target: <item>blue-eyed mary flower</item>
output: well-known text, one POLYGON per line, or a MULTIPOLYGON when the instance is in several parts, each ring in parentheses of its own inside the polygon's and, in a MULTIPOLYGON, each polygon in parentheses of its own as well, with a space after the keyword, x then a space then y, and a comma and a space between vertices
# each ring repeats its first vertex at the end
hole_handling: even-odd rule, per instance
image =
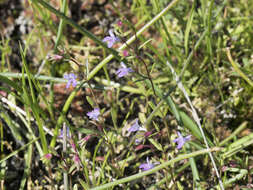
POLYGON ((107 43, 107 47, 110 48, 117 42, 120 40, 117 36, 115 36, 112 29, 110 29, 109 32, 110 36, 106 36, 103 40, 103 42, 107 43))
POLYGON ((138 138, 136 139, 135 140, 135 144, 137 145, 141 143, 143 139, 139 138, 138 138))
MULTIPOLYGON (((66 137, 68 138, 72 137, 70 135, 69 127, 67 127, 66 130, 66 137)), ((63 129, 61 129, 60 134, 58 137, 59 138, 63 138, 63 129)))
POLYGON ((71 86, 75 87, 77 84, 76 78, 77 78, 75 74, 71 73, 69 74, 64 74, 64 78, 68 80, 66 87, 67 88, 69 88, 71 84, 73 85, 71 86))
POLYGON ((146 129, 140 126, 138 123, 139 120, 137 118, 135 122, 128 130, 130 132, 142 131, 146 131, 146 129))
POLYGON ((90 112, 87 113, 87 117, 88 115, 89 119, 92 119, 98 121, 99 119, 98 118, 100 114, 100 109, 98 108, 96 108, 90 112))
POLYGON ((180 132, 177 132, 177 133, 179 137, 173 140, 173 142, 177 143, 177 149, 181 149, 185 143, 191 139, 191 135, 189 135, 185 137, 182 136, 180 132))
POLYGON ((147 162, 140 165, 139 168, 144 171, 150 170, 150 169, 154 168, 156 164, 159 164, 159 162, 152 163, 150 162, 148 156, 147 158, 147 162))
POLYGON ((121 63, 121 68, 116 71, 116 73, 119 78, 123 77, 127 75, 131 72, 132 72, 134 71, 130 68, 127 68, 125 64, 122 62, 121 63))

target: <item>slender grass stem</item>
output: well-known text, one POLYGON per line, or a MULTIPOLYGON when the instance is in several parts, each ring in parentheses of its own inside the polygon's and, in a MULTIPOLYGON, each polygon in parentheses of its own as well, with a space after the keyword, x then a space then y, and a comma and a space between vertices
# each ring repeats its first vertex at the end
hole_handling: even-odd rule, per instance
POLYGON ((231 64, 237 73, 250 85, 251 85, 252 88, 253 86, 253 82, 244 74, 233 60, 233 59, 230 52, 229 48, 226 48, 226 53, 229 60, 231 64))
MULTIPOLYGON (((171 70, 171 71, 174 76, 176 81, 179 88, 183 93, 187 101, 191 108, 192 114, 193 117, 198 126, 205 143, 207 150, 209 147, 209 146, 204 132, 201 125, 199 116, 198 115, 189 97, 189 96, 186 91, 182 83, 174 70, 174 69, 168 61, 167 64, 171 70)), ((211 152, 208 153, 214 168, 216 173, 216 175, 219 181, 221 189, 224 190, 224 187, 221 179, 215 162, 213 156, 211 152)))

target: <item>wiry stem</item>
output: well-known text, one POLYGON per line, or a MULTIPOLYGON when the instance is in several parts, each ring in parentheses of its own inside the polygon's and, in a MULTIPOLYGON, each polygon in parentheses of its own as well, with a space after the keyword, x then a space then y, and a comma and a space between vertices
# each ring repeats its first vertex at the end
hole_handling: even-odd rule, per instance
MULTIPOLYGON (((197 113, 186 91, 180 79, 169 62, 167 62, 167 64, 171 70, 171 71, 175 78, 177 84, 179 88, 183 93, 187 101, 191 108, 192 112, 193 118, 196 122, 199 128, 205 144, 207 149, 209 149, 209 146, 203 130, 200 123, 200 118, 199 118, 197 113)), ((224 187, 221 179, 215 162, 213 156, 211 152, 208 153, 214 168, 216 173, 216 175, 219 181, 221 189, 224 190, 224 187)))

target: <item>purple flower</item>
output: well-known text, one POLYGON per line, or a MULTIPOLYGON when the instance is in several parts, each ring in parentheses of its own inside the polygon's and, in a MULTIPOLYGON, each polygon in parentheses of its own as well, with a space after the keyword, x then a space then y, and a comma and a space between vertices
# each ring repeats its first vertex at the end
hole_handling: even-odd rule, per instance
POLYGON ((158 162, 154 164, 153 164, 150 162, 148 156, 147 158, 147 163, 144 163, 139 166, 140 169, 144 171, 150 170, 150 169, 154 168, 155 164, 159 163, 158 162))
POLYGON ((75 87, 77 85, 76 76, 75 74, 71 73, 69 74, 64 74, 64 78, 68 80, 66 87, 67 88, 69 88, 72 82, 72 86, 75 87))
MULTIPOLYGON (((67 127, 66 133, 66 137, 69 138, 70 138, 70 136, 69 127, 67 127)), ((58 137, 61 138, 63 138, 63 129, 61 129, 60 134, 58 137)))
POLYGON ((115 43, 120 40, 119 38, 115 36, 112 29, 110 30, 109 31, 110 36, 106 36, 103 40, 103 42, 106 42, 109 49, 110 48, 115 44, 113 43, 115 43))
POLYGON ((180 132, 177 132, 177 133, 179 137, 173 140, 173 142, 177 143, 177 149, 181 149, 185 143, 191 139, 191 135, 189 135, 185 137, 182 136, 180 132))
POLYGON ((130 68, 127 68, 125 64, 122 62, 120 63, 122 68, 118 69, 116 72, 116 73, 119 78, 123 77, 127 75, 131 72, 132 72, 134 71, 130 68))
POLYGON ((139 131, 143 130, 141 131, 146 131, 146 129, 140 126, 138 123, 139 120, 137 118, 135 122, 128 130, 130 132, 134 132, 139 131))
POLYGON ((141 143, 142 141, 142 139, 138 138, 140 139, 135 139, 135 144, 137 145, 141 143))
POLYGON ((92 119, 98 121, 98 117, 100 114, 100 109, 98 108, 96 108, 90 112, 87 113, 87 116, 90 118, 88 119, 92 119))

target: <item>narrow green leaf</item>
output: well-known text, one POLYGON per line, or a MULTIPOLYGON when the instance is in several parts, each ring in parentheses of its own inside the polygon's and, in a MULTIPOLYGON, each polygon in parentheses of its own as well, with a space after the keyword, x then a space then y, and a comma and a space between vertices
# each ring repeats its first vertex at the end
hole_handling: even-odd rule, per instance
MULTIPOLYGON (((197 125, 196 124, 185 112, 181 111, 180 110, 180 115, 182 119, 184 126, 190 130, 193 135, 197 138, 202 141, 203 139, 200 131, 197 125)), ((206 136, 207 141, 210 146, 214 146, 213 142, 212 142, 208 136, 206 136)), ((206 132, 205 134, 207 135, 206 132)))
POLYGON ((3 111, 1 111, 0 114, 1 118, 5 121, 11 131, 12 134, 14 138, 18 140, 18 141, 22 141, 23 139, 20 133, 20 129, 19 127, 8 114, 3 111))
POLYGON ((23 190, 25 188, 26 182, 29 176, 30 176, 31 168, 32 155, 33 151, 33 146, 31 143, 28 147, 28 148, 25 154, 25 167, 23 175, 21 181, 19 190, 23 190))
POLYGON ((240 151, 249 146, 253 144, 253 133, 251 133, 251 134, 240 139, 233 143, 227 148, 225 150, 222 156, 224 158, 230 157, 240 151))
POLYGON ((148 139, 159 151, 163 152, 163 150, 162 145, 154 140, 155 139, 150 138, 148 139))
POLYGON ((22 89, 17 83, 10 80, 6 77, 1 75, 0 76, 0 81, 7 84, 11 87, 18 91, 18 92, 22 92, 22 89))
POLYGON ((189 36, 193 20, 195 13, 195 9, 194 11, 195 7, 195 3, 193 3, 192 6, 190 16, 188 20, 185 32, 184 41, 185 50, 185 54, 188 55, 188 48, 189 50, 188 46, 189 36))
POLYGON ((40 139, 38 138, 35 139, 31 141, 25 145, 23 146, 19 149, 15 151, 14 151, 7 156, 0 160, 0 164, 8 159, 13 156, 17 154, 21 151, 25 149, 25 148, 33 143, 38 140, 40 139))

